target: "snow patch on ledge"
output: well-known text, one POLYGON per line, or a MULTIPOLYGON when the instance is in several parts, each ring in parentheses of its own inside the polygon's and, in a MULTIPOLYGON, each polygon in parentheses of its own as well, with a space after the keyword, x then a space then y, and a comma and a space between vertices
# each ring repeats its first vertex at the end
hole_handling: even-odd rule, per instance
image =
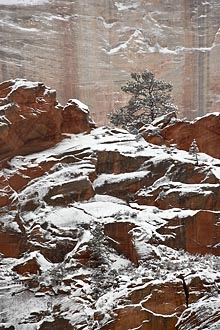
POLYGON ((115 2, 115 4, 116 6, 119 11, 132 9, 136 9, 138 7, 138 3, 133 1, 130 1, 129 0, 130 4, 126 4, 123 2, 115 2))
POLYGON ((66 107, 69 105, 76 104, 78 107, 79 108, 84 112, 87 113, 89 113, 89 109, 87 105, 86 105, 82 102, 77 99, 71 99, 67 102, 66 107))

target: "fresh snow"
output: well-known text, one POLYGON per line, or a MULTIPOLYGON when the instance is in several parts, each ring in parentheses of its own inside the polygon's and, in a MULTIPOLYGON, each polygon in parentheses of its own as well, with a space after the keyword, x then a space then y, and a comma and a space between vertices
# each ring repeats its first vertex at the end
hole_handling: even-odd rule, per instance
MULTIPOLYGON (((55 161, 60 164, 52 167, 50 171, 41 177, 33 179, 23 190, 14 193, 14 202, 18 202, 21 207, 31 199, 35 198, 40 206, 28 212, 21 211, 20 215, 28 235, 33 231, 39 232, 42 224, 47 224, 46 230, 41 233, 46 236, 51 246, 56 244, 53 234, 58 232, 60 242, 69 236, 73 230, 77 231, 76 244, 71 252, 66 254, 64 261, 56 264, 50 262, 38 251, 28 253, 19 258, 2 258, 0 266, 0 297, 5 296, 0 301, 0 326, 4 319, 9 327, 12 319, 16 330, 36 330, 42 325, 42 320, 32 322, 31 313, 48 313, 45 318, 48 321, 53 321, 53 309, 59 306, 61 314, 74 325, 84 322, 84 330, 91 329, 94 324, 94 312, 101 312, 104 316, 101 322, 101 326, 112 320, 112 309, 122 308, 131 303, 128 299, 129 294, 136 290, 150 286, 176 282, 178 274, 183 274, 188 284, 198 276, 215 289, 214 283, 220 280, 220 268, 219 257, 191 255, 182 250, 176 250, 164 245, 164 237, 156 231, 174 217, 183 218, 195 215, 199 210, 185 210, 177 209, 161 210, 153 206, 139 205, 134 202, 128 203, 113 196, 97 194, 88 201, 74 202, 67 206, 58 206, 48 205, 42 200, 50 189, 73 180, 78 180, 89 177, 95 167, 91 159, 100 151, 114 151, 133 158, 141 157, 152 162, 155 166, 162 161, 177 162, 188 164, 193 164, 195 159, 187 152, 173 148, 172 152, 166 148, 149 144, 141 138, 133 136, 125 131, 102 127, 94 130, 89 134, 65 134, 65 138, 52 148, 36 153, 25 156, 17 156, 10 160, 8 168, 3 170, 3 174, 8 179, 17 172, 38 167, 41 163, 55 161), (116 253, 114 249, 106 246, 104 241, 100 241, 100 247, 102 255, 106 262, 104 266, 104 276, 100 267, 94 268, 80 265, 75 255, 87 253, 89 244, 93 243, 94 235, 93 230, 96 226, 100 227, 104 224, 117 221, 133 223, 134 227, 130 232, 133 244, 141 257, 139 265, 135 266, 125 257, 116 253), (13 267, 26 262, 34 257, 40 266, 41 274, 14 277, 13 267), (51 291, 25 287, 21 280, 37 279, 42 287, 53 287, 51 291), (77 160, 77 155, 84 152, 92 155, 67 164, 60 163, 66 155, 74 155, 77 160), (115 288, 104 281, 113 281, 111 273, 116 273, 117 284, 115 288), (94 286, 103 290, 98 298, 94 298, 94 286), (63 276, 61 282, 56 280, 59 273, 63 276), (156 244, 149 243, 151 239, 156 240, 156 244)), ((143 168, 131 173, 109 174, 99 174, 91 183, 95 189, 105 184, 115 184, 125 180, 142 179, 149 175, 149 171, 143 168)), ((170 191, 194 192, 199 193, 204 187, 208 189, 214 186, 206 184, 188 185, 180 182, 171 182, 166 175, 146 190, 148 194, 153 188, 170 185, 170 191)), ((200 299, 190 307, 189 311, 198 311, 205 306, 210 314, 214 313, 219 307, 219 298, 215 295, 213 299, 200 299)), ((205 154, 198 153, 199 163, 207 167, 216 177, 220 179, 220 161, 205 154)), ((16 232, 20 231, 19 227, 13 223, 13 210, 5 215, 0 216, 0 225, 6 230, 10 229, 16 232)), ((51 197, 53 202, 62 197, 61 193, 51 197)), ((179 323, 187 316, 185 311, 181 317, 179 323)), ((39 249, 44 247, 44 242, 39 242, 39 249)), ((88 109, 83 104, 77 103, 81 108, 88 109)), ((208 330, 217 330, 213 326, 208 330)), ((151 297, 145 296, 145 301, 151 297)))

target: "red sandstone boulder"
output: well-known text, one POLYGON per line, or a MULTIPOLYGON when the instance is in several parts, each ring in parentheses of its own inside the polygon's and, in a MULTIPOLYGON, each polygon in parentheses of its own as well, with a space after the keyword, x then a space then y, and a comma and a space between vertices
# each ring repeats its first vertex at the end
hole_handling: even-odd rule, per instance
POLYGON ((74 99, 70 99, 64 107, 62 112, 62 116, 63 120, 62 122, 61 131, 65 133, 73 133, 77 134, 83 132, 87 132, 88 134, 91 130, 91 127, 95 128, 95 124, 91 119, 89 115, 89 111, 88 107, 79 101, 74 99))
POLYGON ((195 139, 198 146, 200 152, 207 153, 213 157, 220 158, 220 148, 219 150, 220 138, 219 132, 220 130, 220 113, 211 113, 203 117, 195 119, 191 122, 185 121, 178 121, 172 124, 169 124, 162 128, 156 125, 152 128, 146 126, 141 129, 141 133, 144 137, 146 141, 160 145, 165 144, 168 146, 174 144, 180 149, 186 150, 188 151, 193 140, 195 139))
POLYGON ((45 149, 53 145, 57 142, 62 139, 62 133, 73 133, 90 132, 94 124, 89 117, 89 112, 88 108, 81 107, 81 104, 75 100, 72 100, 64 107, 58 104, 56 97, 56 91, 49 88, 40 82, 29 82, 25 80, 16 79, 0 84, 0 111, 1 115, 0 126, 0 160, 18 154, 26 154, 31 153, 45 149))
MULTIPOLYGON (((55 91, 47 88, 43 83, 28 82, 24 80, 16 80, 7 88, 10 89, 9 93, 5 96, 4 101, 5 105, 1 106, 1 114, 2 112, 0 135, 1 157, 2 158, 19 153, 25 154, 44 149, 52 145, 60 139, 60 130, 62 118, 61 111, 57 103, 55 91)), ((5 89, 3 84, 0 88, 5 89)))

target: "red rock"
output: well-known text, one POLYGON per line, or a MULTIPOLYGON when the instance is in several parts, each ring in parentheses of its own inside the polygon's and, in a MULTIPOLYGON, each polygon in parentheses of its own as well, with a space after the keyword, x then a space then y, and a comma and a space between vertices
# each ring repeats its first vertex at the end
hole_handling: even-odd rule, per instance
POLYGON ((129 174, 125 177, 118 177, 117 181, 115 176, 114 181, 110 179, 107 180, 103 182, 95 187, 95 192, 98 194, 106 194, 120 198, 125 200, 128 201, 132 200, 135 193, 140 189, 151 184, 152 182, 152 178, 151 174, 144 172, 139 171, 138 175, 133 175, 129 174))
POLYGON ((139 168, 148 158, 147 156, 140 156, 134 157, 126 155, 121 154, 120 152, 114 151, 109 151, 103 150, 97 152, 97 161, 96 170, 98 174, 105 173, 112 173, 116 174, 123 173, 129 173, 138 170, 139 168))
POLYGON ((158 126, 153 132, 148 130, 148 126, 146 129, 142 128, 142 134, 146 140, 146 141, 160 145, 165 144, 168 146, 175 144, 177 148, 182 149, 188 151, 193 140, 195 139, 198 146, 200 152, 206 153, 213 157, 220 158, 220 151, 219 147, 220 141, 220 137, 219 133, 220 129, 220 113, 213 113, 200 118, 198 118, 193 121, 189 122, 179 121, 173 124, 167 126, 161 129, 158 126))
POLYGON ((19 233, 8 230, 6 231, 0 231, 0 253, 1 253, 6 257, 14 258, 18 258, 26 249, 26 246, 27 242, 26 238, 23 234, 19 233))
POLYGON ((185 306, 185 296, 183 288, 181 281, 174 282, 167 282, 159 284, 153 284, 149 283, 145 288, 138 289, 134 289, 130 295, 129 294, 129 298, 133 304, 140 304, 148 310, 152 311, 152 313, 166 315, 171 315, 175 314, 177 315, 185 309, 184 304, 185 306))
POLYGON ((19 274, 23 275, 32 274, 40 274, 41 272, 39 265, 36 259, 37 258, 32 258, 20 264, 16 265, 13 269, 15 271, 19 274))
POLYGON ((165 236, 165 244, 173 248, 178 249, 183 249, 190 253, 195 254, 211 254, 220 256, 220 250, 219 243, 220 239, 219 218, 219 212, 199 211, 193 215, 183 218, 175 218, 168 220, 167 224, 162 227, 157 231, 164 235, 168 235, 167 238, 165 236))
POLYGON ((44 257, 48 260, 53 263, 57 263, 62 262, 67 254, 71 251, 72 251, 76 244, 76 242, 70 239, 65 239, 54 241, 51 245, 47 243, 42 246, 39 243, 40 239, 36 239, 36 243, 30 242, 29 247, 30 251, 37 251, 39 250, 44 257))
POLYGON ((54 205, 64 205, 74 201, 78 201, 87 200, 94 196, 94 190, 91 181, 86 177, 78 177, 80 178, 73 179, 70 181, 63 183, 62 185, 58 184, 53 186, 48 192, 44 198, 47 203, 54 205))
POLYGON ((18 154, 27 154, 42 150, 50 147, 62 139, 62 133, 75 133, 90 132, 94 126, 94 122, 90 119, 88 107, 86 110, 78 105, 77 101, 71 101, 64 107, 58 104, 56 97, 56 91, 49 88, 40 82, 29 82, 25 80, 16 79, 0 84, 0 103, 2 116, 0 126, 0 160, 18 154))
POLYGON ((55 320, 51 322, 47 321, 45 321, 40 325, 39 330, 52 330, 50 329, 59 330, 72 330, 76 329, 75 327, 71 325, 69 321, 65 319, 57 317, 55 317, 55 320))
POLYGON ((118 253, 122 254, 125 256, 135 264, 137 265, 138 263, 138 257, 137 252, 133 244, 132 240, 132 236, 129 232, 135 227, 132 223, 126 222, 112 222, 114 223, 109 223, 105 224, 104 231, 105 235, 111 238, 109 241, 110 245, 114 247, 118 253), (113 240, 111 240, 112 237, 113 240))
POLYGON ((194 309, 189 311, 182 316, 176 327, 177 330, 194 329, 218 329, 219 327, 220 317, 218 309, 215 308, 215 301, 218 305, 218 300, 215 298, 213 298, 211 304, 208 300, 201 304, 196 305, 194 309))
POLYGON ((166 329, 168 330, 175 329, 175 324, 177 323, 177 319, 174 315, 170 316, 157 315, 152 313, 148 310, 143 309, 143 307, 139 306, 127 306, 123 308, 115 310, 114 311, 117 315, 115 321, 110 323, 105 326, 101 327, 101 330, 115 330, 136 329, 151 330, 162 329, 166 329))
POLYGON ((95 127, 95 123, 90 119, 88 107, 82 104, 79 101, 72 99, 67 102, 68 103, 64 106, 62 114, 63 119, 61 129, 62 132, 67 133, 73 133, 77 134, 82 132, 86 132, 88 133, 90 132, 92 127, 95 127))

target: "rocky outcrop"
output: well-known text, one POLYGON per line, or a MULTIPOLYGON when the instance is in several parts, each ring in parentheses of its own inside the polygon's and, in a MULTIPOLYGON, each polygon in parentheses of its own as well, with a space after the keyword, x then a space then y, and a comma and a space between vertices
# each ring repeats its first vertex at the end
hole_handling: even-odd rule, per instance
POLYGON ((220 255, 220 248, 218 243, 220 238, 220 232, 218 228, 219 224, 219 212, 203 211, 198 211, 193 214, 185 218, 173 218, 169 220, 166 224, 159 229, 159 231, 164 237, 166 244, 171 247, 176 249, 183 249, 193 254, 199 253, 204 254, 220 255))
MULTIPOLYGON (((37 153, 30 152, 31 142, 24 140, 24 145, 11 148, 11 157, 2 162, 0 177, 0 206, 0 298, 0 326, 9 327, 13 315, 13 325, 19 330, 27 325, 31 330, 55 328, 60 329, 143 329, 150 330, 161 329, 168 330, 176 328, 181 330, 202 328, 201 306, 210 306, 206 316, 209 320, 209 330, 214 330, 219 321, 215 314, 216 305, 219 301, 219 242, 220 238, 219 223, 219 197, 220 161, 206 154, 198 153, 198 159, 186 151, 170 146, 151 144, 139 136, 134 136, 123 130, 104 127, 94 129, 90 132, 92 126, 87 107, 73 99, 63 108, 55 102, 54 93, 44 102, 48 88, 38 83, 29 84, 30 90, 24 87, 25 82, 10 81, 1 90, 1 101, 6 103, 13 89, 12 99, 18 112, 9 111, 12 121, 11 129, 20 123, 30 123, 31 114, 36 114, 36 123, 40 123, 44 103, 49 109, 41 127, 49 125, 49 118, 57 110, 59 121, 58 137, 47 135, 53 146, 37 153), (39 96, 41 101, 42 108, 38 108, 39 96)), ((158 119, 151 126, 151 134, 156 128, 161 140, 163 131, 180 123, 167 116, 158 119)), ((215 122, 211 115, 194 121, 192 125, 205 121, 207 128, 215 122)), ((26 128, 20 127, 21 137, 26 128)), ((39 140, 39 146, 43 148, 43 140, 39 140)), ((37 151, 33 143, 33 152, 37 151)))
POLYGON ((146 127, 141 129, 141 133, 148 142, 153 143, 159 145, 165 144, 169 147, 173 145, 180 149, 188 151, 191 145, 193 140, 195 139, 198 146, 200 152, 206 153, 213 157, 220 158, 220 152, 218 146, 220 142, 219 132, 220 128, 220 118, 219 113, 214 113, 205 116, 201 118, 198 118, 190 122, 186 121, 178 121, 172 124, 169 124, 162 128, 158 125, 146 127))
POLYGON ((11 80, 0 84, 0 110, 1 114, 0 129, 0 149, 1 147, 0 159, 2 160, 17 154, 27 154, 31 152, 36 152, 50 147, 62 139, 62 133, 71 133, 90 132, 94 124, 89 118, 89 110, 79 106, 82 105, 75 100, 70 100, 65 107, 59 106, 56 96, 56 91, 46 87, 43 83, 37 82, 31 82, 19 80, 11 80))
POLYGON ((67 133, 72 133, 76 134, 80 133, 85 132, 89 133, 92 130, 90 129, 95 127, 95 123, 90 119, 89 114, 89 110, 87 106, 77 100, 71 99, 70 99, 64 107, 62 113, 62 120, 61 131, 67 133))

